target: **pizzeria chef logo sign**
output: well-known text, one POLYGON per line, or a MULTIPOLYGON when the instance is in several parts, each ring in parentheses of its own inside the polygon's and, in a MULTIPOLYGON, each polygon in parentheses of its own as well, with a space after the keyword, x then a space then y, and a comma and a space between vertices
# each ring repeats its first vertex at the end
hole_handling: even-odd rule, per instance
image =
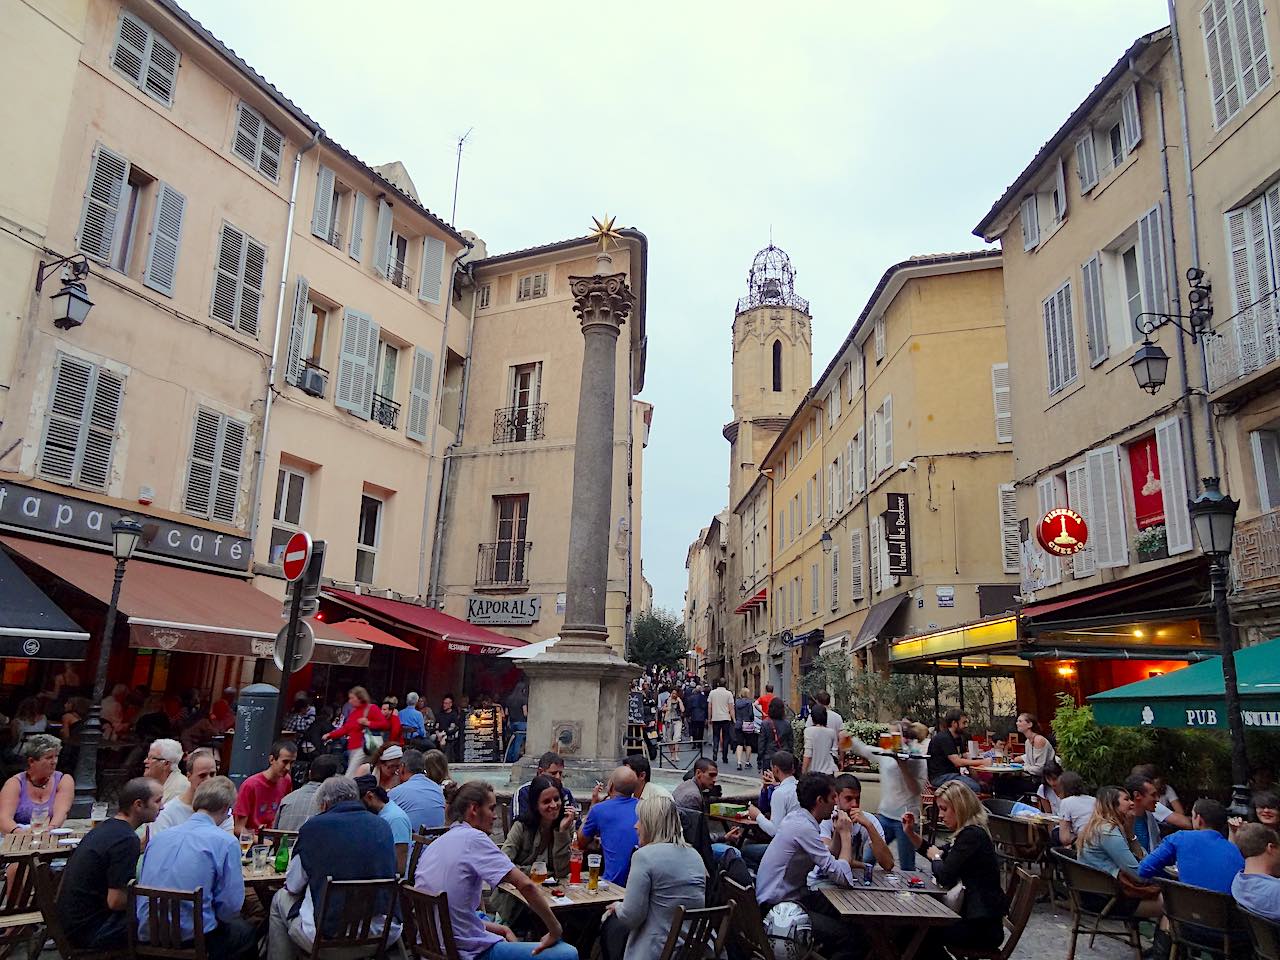
POLYGON ((1087 524, 1081 516, 1072 510, 1064 508, 1057 508, 1048 512, 1036 527, 1036 539, 1041 548, 1054 556, 1063 557, 1075 554, 1086 547, 1088 538, 1087 524))

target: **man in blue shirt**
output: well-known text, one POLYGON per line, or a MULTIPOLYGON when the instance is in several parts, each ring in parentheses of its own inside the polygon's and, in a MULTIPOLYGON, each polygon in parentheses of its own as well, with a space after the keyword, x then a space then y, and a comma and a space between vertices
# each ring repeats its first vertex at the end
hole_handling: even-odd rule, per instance
POLYGON ((1138 874, 1143 879, 1149 880, 1161 874, 1166 866, 1177 863, 1180 883, 1230 894, 1233 880, 1246 867, 1240 849, 1227 839, 1228 816, 1225 808, 1216 800, 1200 799, 1193 806, 1191 822, 1193 829, 1179 831, 1166 838, 1138 864, 1138 874))
POLYGON ((1280 840, 1274 830, 1260 823, 1245 823, 1237 830, 1235 840, 1245 860, 1245 869, 1232 881, 1231 892, 1241 908, 1280 924, 1280 840))
POLYGON ((1132 775, 1125 781, 1124 788, 1130 795, 1133 802, 1134 834, 1143 852, 1148 854, 1157 847, 1165 824, 1178 829, 1189 829, 1193 826, 1188 818, 1175 812, 1159 800, 1157 788, 1148 776, 1141 774, 1132 775))
MULTIPOLYGON (((153 836, 143 856, 138 879, 138 886, 182 890, 203 889, 202 915, 199 919, 208 955, 223 960, 238 960, 256 955, 257 935, 255 928, 239 915, 245 899, 240 849, 236 838, 221 827, 235 801, 236 789, 230 778, 213 777, 198 787, 192 801, 193 816, 181 824, 153 836)), ((185 942, 194 940, 195 919, 189 906, 183 905, 180 922, 185 942)), ((140 898, 137 905, 139 940, 148 940, 148 902, 140 898)))
POLYGON ((385 789, 380 786, 375 775, 369 774, 355 778, 359 796, 366 809, 377 815, 388 824, 391 830, 398 872, 401 877, 405 874, 412 831, 409 817, 397 804, 391 801, 385 789))
MULTIPOLYGON (((402 763, 406 771, 410 774, 409 779, 389 790, 389 797, 408 817, 413 829, 442 827, 445 823, 445 802, 442 787, 425 775, 425 757, 421 751, 410 749, 404 751, 402 763)), ((405 711, 401 711, 402 719, 405 711)))
POLYGON ((402 727, 403 738, 407 742, 417 739, 425 739, 426 735, 425 728, 425 718, 417 707, 419 696, 416 692, 409 692, 406 698, 406 707, 398 713, 402 727))
POLYGON ((602 876, 606 880, 626 887, 632 856, 639 842, 636 827, 638 802, 634 795, 638 782, 635 771, 626 766, 620 766, 612 776, 613 797, 592 805, 581 831, 582 839, 599 836, 604 855, 602 876))

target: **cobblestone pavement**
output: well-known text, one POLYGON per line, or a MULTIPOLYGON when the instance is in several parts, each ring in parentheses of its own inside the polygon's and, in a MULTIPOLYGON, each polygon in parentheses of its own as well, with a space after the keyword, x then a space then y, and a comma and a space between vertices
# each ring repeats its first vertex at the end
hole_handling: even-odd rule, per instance
MULTIPOLYGON (((1067 957, 1070 940, 1071 917, 1068 909, 1062 908, 1055 910, 1050 903, 1040 903, 1036 908, 1013 955, 1013 960, 1063 960, 1067 957)), ((1077 943, 1076 960, 1134 960, 1134 954, 1131 948, 1120 942, 1099 938, 1091 951, 1088 945, 1088 937, 1082 934, 1077 943)), ((1144 946, 1149 945, 1149 940, 1144 940, 1144 946)))

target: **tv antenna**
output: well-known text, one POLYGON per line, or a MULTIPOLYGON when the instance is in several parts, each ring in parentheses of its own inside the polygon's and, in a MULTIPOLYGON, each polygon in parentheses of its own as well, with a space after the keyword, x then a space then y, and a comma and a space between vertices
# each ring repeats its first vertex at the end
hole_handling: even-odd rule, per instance
POLYGON ((457 156, 455 170, 455 180, 450 223, 456 226, 456 215, 460 169, 464 143, 469 137, 474 129, 474 127, 470 127, 465 133, 458 138, 457 145, 457 156))

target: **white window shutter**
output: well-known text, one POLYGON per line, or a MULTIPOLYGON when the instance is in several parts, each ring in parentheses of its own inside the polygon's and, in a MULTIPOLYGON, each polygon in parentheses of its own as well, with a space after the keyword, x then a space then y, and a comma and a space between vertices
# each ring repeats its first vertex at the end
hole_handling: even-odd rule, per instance
POLYGON ((850 566, 851 570, 851 598, 857 602, 865 598, 865 591, 863 571, 864 565, 864 544, 863 531, 859 529, 852 529, 851 534, 850 566))
POLYGON ((414 352, 408 411, 406 423, 406 436, 424 442, 428 440, 429 428, 430 401, 433 389, 433 355, 415 346, 414 352))
POLYGON ((1144 310, 1162 314, 1168 307, 1167 275, 1165 270, 1164 245, 1160 207, 1156 206, 1142 217, 1138 224, 1138 253, 1144 298, 1144 310))
POLYGON ((1262 512, 1267 512, 1280 508, 1280 437, 1275 430, 1260 430, 1249 433, 1254 460, 1255 474, 1258 489, 1260 508, 1262 512))
POLYGON ((892 469, 894 464, 893 443, 892 402, 892 396, 885 396, 882 406, 882 426, 884 437, 882 469, 892 469))
POLYGON ((1055 294, 1044 300, 1042 305, 1047 364, 1047 379, 1048 391, 1051 395, 1061 389, 1060 346, 1058 342, 1058 329, 1055 294))
POLYGON ((999 512, 1002 561, 1004 573, 1020 573, 1020 549, 1016 486, 1010 483, 998 485, 998 506, 999 512))
POLYGON ((121 13, 116 42, 112 55, 112 65, 136 84, 142 86, 147 58, 147 49, 152 31, 146 24, 126 11, 121 13))
MULTIPOLYGON (((371 323, 370 315, 348 308, 344 312, 342 336, 340 345, 338 370, 334 401, 336 406, 367 420, 370 416, 372 386, 374 371, 368 367, 368 328, 371 323)), ((376 358, 376 339, 374 349, 376 358)))
POLYGON ((1093 543, 1098 568, 1113 568, 1128 565, 1128 533, 1126 525, 1118 452, 1114 445, 1090 450, 1086 456, 1086 466, 1088 471, 1090 539, 1093 543))
POLYGON ((1059 158, 1056 167, 1055 186, 1058 196, 1058 209, 1057 213, 1059 222, 1066 220, 1068 207, 1065 172, 1065 162, 1063 158, 1059 158))
POLYGON ((854 451, 855 447, 854 440, 851 438, 846 445, 844 460, 845 477, 844 482, 846 504, 852 504, 856 494, 856 476, 857 466, 854 459, 854 451))
POLYGON ((166 183, 161 183, 156 202, 151 234, 151 240, 143 275, 144 284, 168 296, 173 296, 185 207, 185 196, 166 183))
POLYGON ((266 247, 246 235, 239 294, 239 310, 236 328, 241 332, 250 336, 257 337, 259 329, 266 265, 266 247))
POLYGON ((90 166, 77 242, 78 249, 95 260, 108 261, 112 257, 120 197, 129 175, 130 163, 122 156, 99 143, 95 149, 90 166))
POLYGON ((306 336, 306 331, 310 317, 309 282, 305 276, 299 274, 296 281, 294 302, 290 323, 290 330, 287 351, 285 377, 288 382, 296 385, 300 383, 303 368, 302 357, 306 336))
POLYGON ((264 121, 262 127, 262 135, 257 168, 263 175, 274 181, 278 181, 281 162, 283 154, 284 139, 281 133, 268 123, 264 121))
POLYGON ((444 242, 437 238, 428 236, 423 239, 423 248, 420 273, 419 299, 436 305, 441 302, 441 290, 443 279, 445 248, 444 242))
POLYGON ((262 136, 263 118, 252 108, 242 102, 238 105, 237 124, 232 147, 234 153, 256 168, 258 157, 258 146, 262 136))
POLYGON ((1061 330, 1060 335, 1060 342, 1062 346, 1063 380, 1064 385, 1076 381, 1078 374, 1077 360, 1074 337, 1073 307, 1070 281, 1060 289, 1058 296, 1058 319, 1061 330))
POLYGON ((1239 111, 1240 103, 1236 69, 1231 47, 1230 30, 1228 23, 1227 0, 1212 0, 1201 10, 1201 24, 1205 42, 1211 99, 1215 127, 1220 127, 1239 111))
POLYGON ((1021 204, 1020 212, 1024 251, 1033 249, 1038 245, 1039 237, 1037 197, 1033 194, 1023 199, 1021 204))
POLYGON ((856 435, 857 447, 857 461, 856 465, 858 472, 858 480, 857 485, 858 493, 861 494, 867 489, 867 476, 865 450, 865 438, 863 432, 860 429, 856 435))
POLYGON ((1122 126, 1122 136, 1123 144, 1126 154, 1132 151, 1141 140, 1142 137, 1137 85, 1134 81, 1123 92, 1121 98, 1122 126))
POLYGON ((991 369, 996 439, 998 443, 1013 443, 1010 372, 1008 363, 993 364, 991 369))
POLYGON ((239 310, 239 302, 241 287, 240 279, 245 255, 246 236, 231 224, 223 223, 215 268, 211 308, 211 316, 230 326, 235 326, 239 310))
POLYGON ((1270 67, 1265 32, 1262 0, 1231 0, 1238 53, 1238 62, 1242 95, 1245 102, 1249 101, 1257 92, 1268 84, 1270 79, 1270 67))
POLYGON ((870 551, 869 564, 871 572, 871 584, 873 593, 880 593, 882 589, 882 570, 880 562, 880 532, 879 525, 880 521, 878 516, 873 516, 869 518, 870 540, 870 551))
POLYGON ((886 352, 886 321, 883 315, 879 315, 874 322, 874 346, 875 356, 877 360, 883 359, 886 352))
MULTIPOLYGON (((1041 518, 1051 510, 1058 506, 1055 479, 1051 476, 1040 480, 1037 484, 1038 515, 1031 518, 1032 525, 1038 524, 1041 518)), ((1042 581, 1043 585, 1054 585, 1061 582, 1061 564, 1060 559, 1040 549, 1037 544, 1033 548, 1042 559, 1044 571, 1042 581)))
POLYGON ((830 597, 830 609, 833 611, 837 609, 839 604, 839 547, 833 547, 831 554, 831 574, 830 597))
POLYGON ((393 225, 393 217, 391 205, 381 198, 377 202, 377 215, 373 263, 376 271, 384 277, 387 273, 390 257, 390 241, 393 225))
POLYGON ((97 366, 94 372, 93 389, 84 441, 84 447, 78 482, 82 486, 105 491, 109 482, 114 441, 123 392, 123 380, 101 366, 97 366))
POLYGON ((221 417, 217 468, 211 513, 211 519, 231 524, 236 523, 240 483, 240 475, 243 464, 247 437, 247 425, 237 420, 221 417))
POLYGON ((1099 257, 1096 253, 1089 261, 1082 265, 1083 287, 1083 297, 1090 362, 1091 367, 1096 366, 1109 356, 1109 346, 1099 257))
POLYGON ((167 105, 172 105, 177 72, 180 59, 178 51, 162 37, 152 31, 151 42, 143 87, 145 91, 161 102, 167 105))
POLYGON ((318 169, 311 230, 312 234, 327 241, 332 234, 333 208, 333 197, 335 181, 335 174, 333 170, 321 164, 318 169))
POLYGON ((1185 470, 1185 463, 1180 419, 1174 416, 1156 424, 1155 433, 1161 480, 1161 487, 1165 518, 1167 548, 1170 556, 1188 552, 1194 548, 1193 534, 1189 512, 1189 500, 1185 470))
POLYGON ((1075 152, 1078 178, 1082 195, 1091 190, 1098 183, 1096 151, 1092 130, 1086 130, 1085 134, 1078 138, 1075 144, 1075 152))
POLYGON ((880 455, 882 431, 881 426, 881 413, 879 407, 872 413, 871 422, 871 432, 869 438, 869 476, 873 479, 879 475, 880 469, 880 455))
MULTIPOLYGON (((1080 464, 1067 469, 1066 476, 1068 506, 1084 518, 1088 527, 1092 530, 1088 502, 1088 474, 1085 464, 1080 464)), ((1072 556, 1073 578, 1082 579, 1093 575, 1096 571, 1094 552, 1092 545, 1093 533, 1089 532, 1090 545, 1072 556)))
POLYGON ((358 262, 362 261, 363 253, 363 236, 366 201, 365 194, 355 191, 352 195, 352 211, 349 244, 349 254, 352 259, 358 262))
POLYGON ((109 483, 114 441, 123 392, 123 380, 101 367, 59 352, 56 357, 38 469, 40 475, 53 480, 97 490, 105 490, 109 483))
POLYGON ((833 518, 841 511, 845 503, 843 476, 844 468, 841 458, 837 456, 833 464, 832 473, 832 482, 833 490, 831 498, 833 502, 833 509, 829 511, 828 515, 833 518))
POLYGON ((201 407, 197 409, 194 425, 183 508, 186 513, 208 518, 211 512, 216 472, 218 468, 220 429, 222 418, 213 411, 201 407))

